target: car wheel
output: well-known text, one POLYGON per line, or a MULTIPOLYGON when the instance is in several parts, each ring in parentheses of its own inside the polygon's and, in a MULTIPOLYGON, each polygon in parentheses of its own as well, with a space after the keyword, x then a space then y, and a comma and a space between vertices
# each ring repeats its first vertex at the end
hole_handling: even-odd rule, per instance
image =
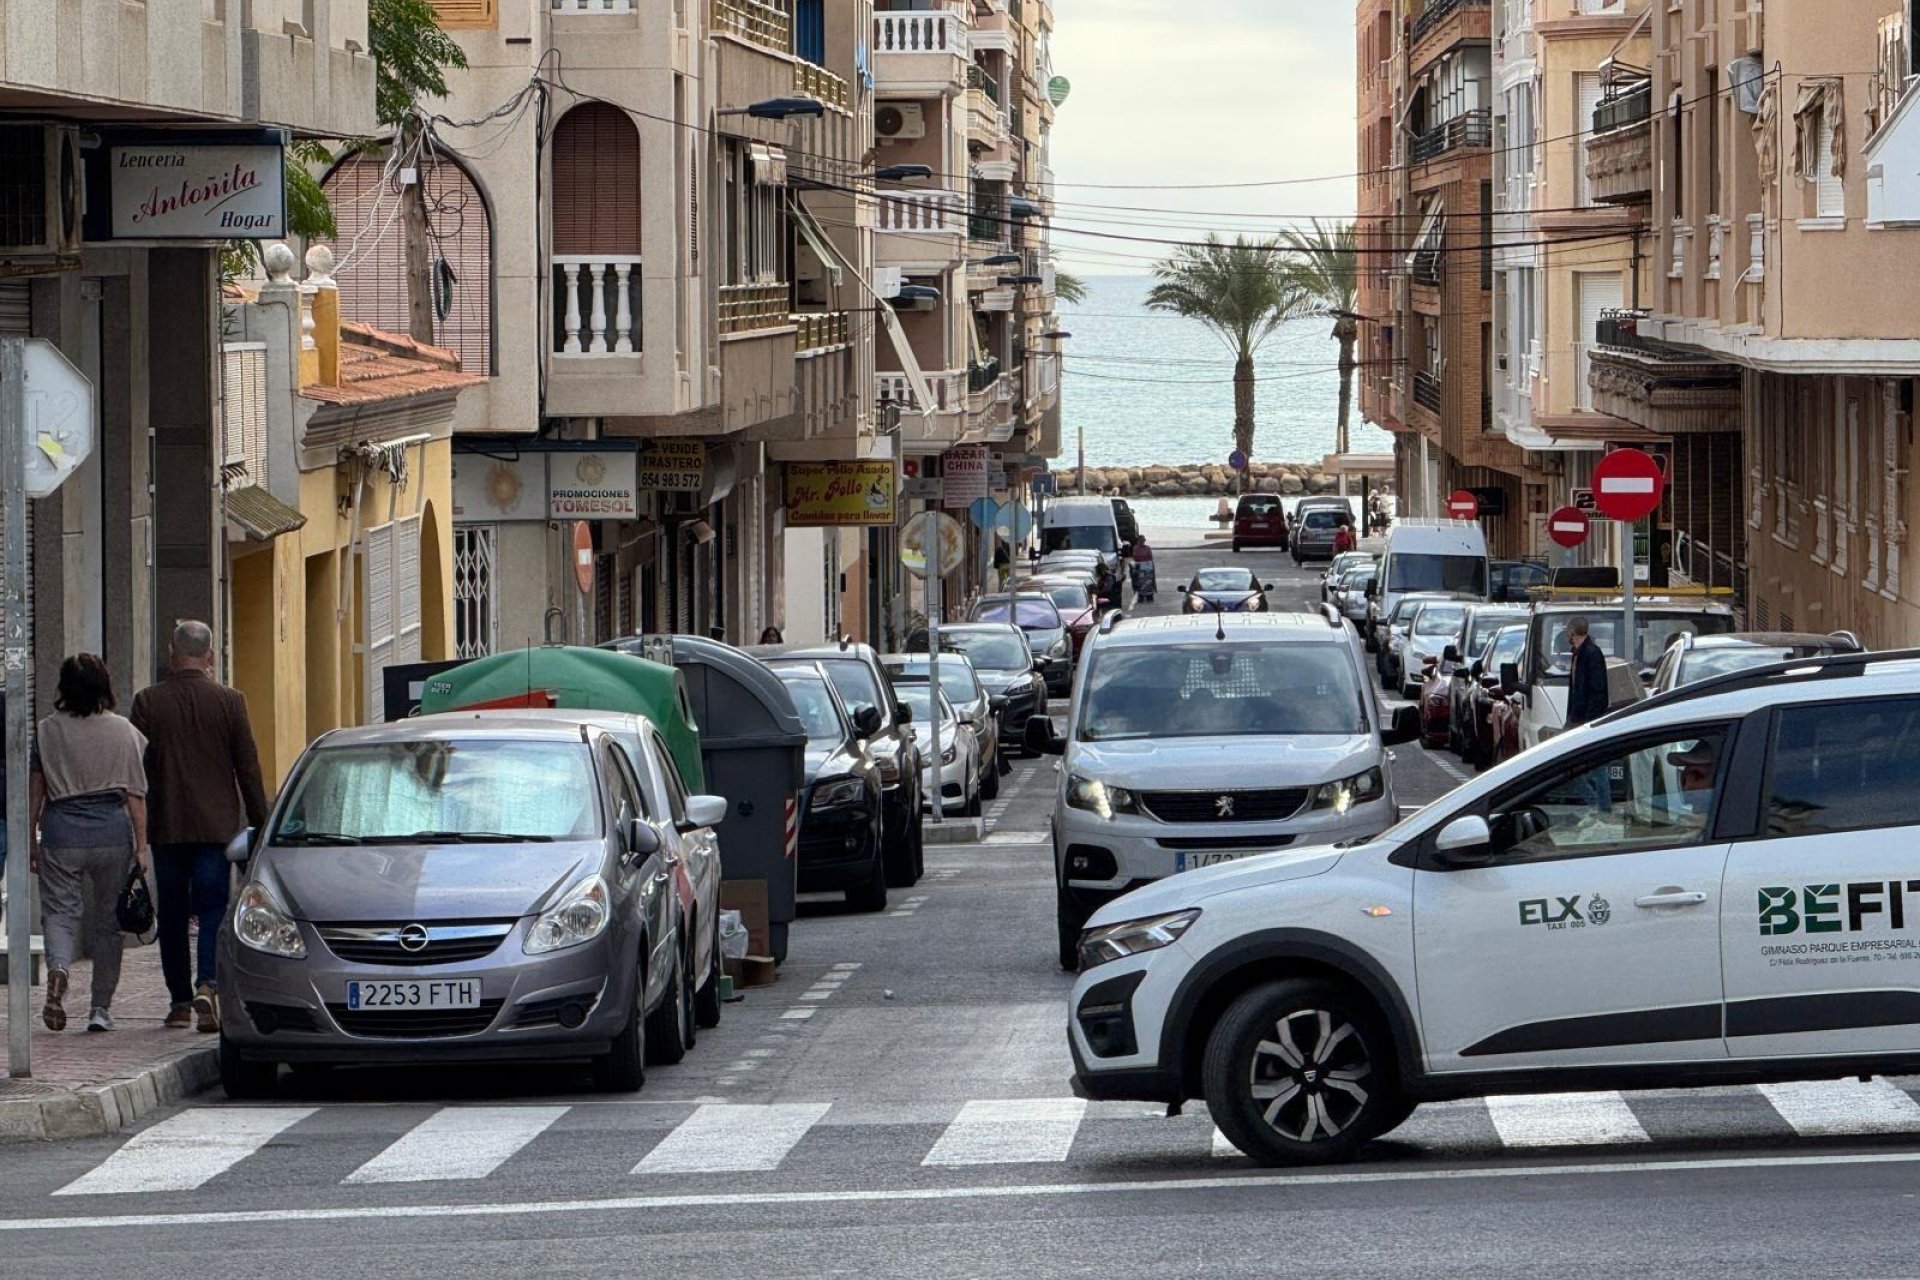
POLYGON ((1202 1067, 1203 1091, 1215 1123, 1236 1147, 1263 1166, 1278 1166, 1347 1160, 1398 1116, 1405 1100, 1396 1083, 1390 1039, 1373 1008, 1341 985, 1313 979, 1289 979, 1254 988, 1237 999, 1216 1026, 1208 1042, 1202 1067))
POLYGON ((981 796, 987 800, 997 799, 1000 791, 1000 779, 1002 759, 1002 752, 996 751, 994 761, 987 770, 980 789, 981 796))
POLYGON ((616 1035, 608 1052, 593 1059, 592 1070, 596 1086, 604 1092, 631 1093, 639 1091, 645 1083, 646 1048, 645 975, 643 970, 634 977, 635 987, 626 1023, 616 1035))
POLYGON ((677 949, 671 961, 672 967, 667 979, 667 990, 660 1003, 648 1017, 645 1033, 646 1061, 653 1065, 674 1065, 683 1060, 689 1047, 688 1032, 691 1025, 691 994, 683 958, 677 949))
POLYGON ((969 788, 963 810, 963 817, 979 817, 982 813, 982 793, 979 787, 975 786, 969 788))
POLYGON ((883 856, 874 856, 867 881, 846 891, 846 900, 850 908, 856 912, 871 913, 885 910, 888 902, 888 889, 891 881, 886 871, 885 860, 883 856))
POLYGON ((1232 553, 1239 554, 1242 549, 1242 545, 1238 540, 1234 540, 1231 544, 1232 553))
POLYGON ((1411 1098, 1402 1096, 1393 1101, 1393 1105, 1383 1105, 1377 1130, 1376 1137, 1387 1135, 1401 1126, 1409 1119, 1419 1104, 1411 1098))
POLYGON ((910 833, 912 852, 912 878, 909 882, 908 888, 917 883, 925 875, 925 845, 924 824, 917 820, 911 824, 910 833))
POLYGON ((1079 967, 1078 945, 1080 936, 1085 927, 1089 913, 1068 901, 1065 889, 1057 890, 1057 924, 1060 968, 1068 972, 1076 972, 1079 967))
POLYGON ((244 1101, 268 1099, 275 1095, 279 1068, 277 1063, 251 1061, 244 1058, 232 1042, 222 1035, 219 1042, 219 1071, 223 1090, 232 1101, 244 1101))
POLYGON ((696 989, 694 1001, 694 1014, 697 1025, 704 1030, 718 1027, 722 1016, 721 979, 724 967, 717 925, 713 931, 711 963, 707 979, 696 989))

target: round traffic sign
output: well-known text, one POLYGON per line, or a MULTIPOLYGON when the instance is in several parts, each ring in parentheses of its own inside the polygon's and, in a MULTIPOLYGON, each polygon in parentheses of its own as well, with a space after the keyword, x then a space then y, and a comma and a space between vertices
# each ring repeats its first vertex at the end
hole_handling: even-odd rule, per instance
POLYGON ((594 589, 595 577, 595 563, 594 544, 591 526, 587 521, 575 521, 572 526, 571 539, 576 584, 582 595, 591 595, 594 589))
POLYGON ((927 575, 929 558, 937 557, 941 577, 964 565, 967 540, 958 522, 942 511, 926 511, 912 518, 903 529, 899 542, 901 563, 913 576, 923 578, 927 575))
POLYGON ((1248 459, 1245 453, 1238 449, 1234 449, 1229 456, 1228 462, 1230 470, 1239 471, 1245 470, 1248 464, 1248 459))
POLYGON ((1446 505, 1448 513, 1454 519, 1471 521, 1479 516, 1479 501, 1475 494, 1464 489, 1454 491, 1448 498, 1446 505))
POLYGON ((1590 535, 1591 523, 1586 513, 1578 508, 1569 506, 1557 509, 1548 517, 1547 532, 1551 540, 1561 547, 1571 549, 1582 545, 1590 535))
POLYGON ((1605 455, 1595 467, 1593 475, 1595 506, 1600 515, 1632 524, 1658 510, 1665 487, 1665 475, 1658 462, 1652 455, 1638 449, 1617 449, 1605 455))

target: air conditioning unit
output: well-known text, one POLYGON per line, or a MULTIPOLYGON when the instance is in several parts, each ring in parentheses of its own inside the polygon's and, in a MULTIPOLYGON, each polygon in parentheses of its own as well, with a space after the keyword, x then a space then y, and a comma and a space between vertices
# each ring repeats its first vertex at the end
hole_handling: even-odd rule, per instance
POLYGON ((81 250, 84 181, 78 133, 73 127, 38 123, 0 123, 0 168, 23 177, 8 201, 0 205, 0 259, 34 258, 76 253, 81 250))
POLYGON ((926 136, 926 129, 923 105, 918 103, 886 103, 877 107, 875 113, 875 131, 878 138, 892 140, 920 139, 926 136))

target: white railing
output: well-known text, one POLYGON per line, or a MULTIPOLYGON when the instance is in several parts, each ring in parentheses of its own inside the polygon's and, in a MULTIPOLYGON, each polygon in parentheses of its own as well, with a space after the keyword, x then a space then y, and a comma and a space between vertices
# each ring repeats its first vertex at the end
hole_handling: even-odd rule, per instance
POLYGON ((1766 240, 1764 214, 1751 212, 1746 218, 1749 245, 1748 250, 1749 264, 1745 277, 1749 283, 1757 284, 1764 280, 1766 272, 1766 240))
MULTIPOLYGON (((929 371, 924 376, 934 397, 934 409, 943 411, 963 408, 966 403, 966 371, 929 371)), ((879 371, 876 375, 877 398, 883 403, 895 403, 906 409, 920 408, 910 382, 904 373, 895 371, 879 371)))
POLYGON ((633 0, 551 0, 551 5, 554 12, 572 14, 624 14, 633 12, 633 0))
POLYGON ((556 277, 555 308, 560 330, 558 355, 622 355, 635 353, 641 347, 637 325, 640 255, 554 255, 553 264, 556 277))
POLYGON ((1708 238, 1707 257, 1704 278, 1710 280, 1721 280, 1726 234, 1726 227, 1717 215, 1710 215, 1708 219, 1708 238))
POLYGON ((963 229, 957 198, 947 193, 929 193, 889 193, 880 197, 877 226, 880 231, 912 232, 957 232, 963 229))
POLYGON ((875 14, 875 55, 949 53, 965 56, 967 52, 967 26, 958 13, 944 11, 894 11, 875 14))
POLYGON ((1037 394, 1042 397, 1050 396, 1058 389, 1059 363, 1059 356, 1052 354, 1027 357, 1029 366, 1032 371, 1033 384, 1037 394))

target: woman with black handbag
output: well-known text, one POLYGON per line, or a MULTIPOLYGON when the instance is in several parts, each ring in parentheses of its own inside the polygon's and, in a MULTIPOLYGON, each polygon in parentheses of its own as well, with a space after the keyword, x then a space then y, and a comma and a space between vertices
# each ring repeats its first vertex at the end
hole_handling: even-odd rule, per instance
POLYGON ((43 1022, 53 1032, 65 1029, 69 971, 84 932, 93 967, 87 1031, 112 1031, 110 1007, 120 976, 123 939, 117 907, 131 877, 151 871, 146 829, 145 739, 127 720, 116 714, 110 673, 99 656, 85 653, 66 658, 61 667, 55 713, 39 722, 31 758, 31 860, 41 882, 47 973, 43 1022))

